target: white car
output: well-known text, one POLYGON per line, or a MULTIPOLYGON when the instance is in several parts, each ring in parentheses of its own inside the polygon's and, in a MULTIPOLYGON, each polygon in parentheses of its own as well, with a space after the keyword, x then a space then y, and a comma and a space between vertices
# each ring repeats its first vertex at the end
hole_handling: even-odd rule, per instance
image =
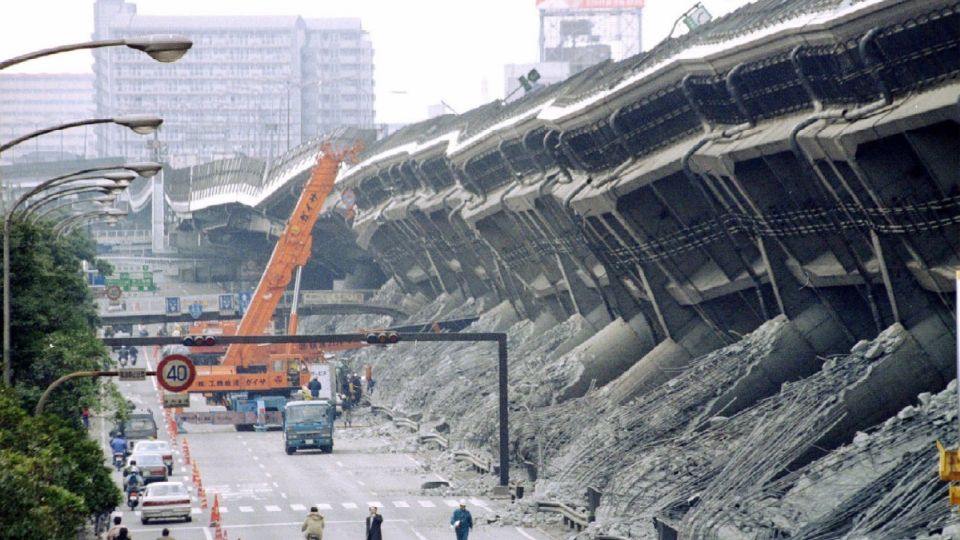
POLYGON ((187 522, 192 521, 190 495, 182 482, 159 482, 148 485, 141 497, 141 521, 143 525, 153 519, 182 519, 187 522))
POLYGON ((168 475, 173 475, 173 453, 169 443, 167 441, 153 440, 143 440, 135 442, 131 454, 156 453, 161 454, 163 461, 167 468, 168 475))

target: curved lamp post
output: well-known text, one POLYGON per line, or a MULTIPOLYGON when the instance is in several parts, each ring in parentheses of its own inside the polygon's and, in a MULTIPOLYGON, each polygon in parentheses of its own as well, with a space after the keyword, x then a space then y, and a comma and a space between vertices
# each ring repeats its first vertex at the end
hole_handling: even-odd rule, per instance
POLYGON ((43 182, 16 200, 4 218, 3 237, 3 383, 8 386, 12 383, 12 365, 10 357, 10 263, 10 231, 12 219, 18 207, 30 198, 49 189, 60 186, 75 180, 87 180, 91 178, 76 178, 79 176, 102 171, 112 171, 118 169, 125 169, 145 177, 151 177, 161 170, 162 165, 155 162, 133 162, 122 166, 90 168, 52 178, 43 182))
MULTIPOLYGON (((133 173, 126 172, 122 173, 107 173, 91 176, 89 182, 80 182, 81 178, 76 178, 77 182, 70 181, 73 186, 46 194, 34 201, 26 208, 20 211, 19 218, 26 220, 38 212, 40 208, 55 200, 68 195, 78 195, 84 193, 90 193, 99 192, 104 194, 113 193, 114 197, 127 188, 136 177, 133 173)), ((51 211, 41 212, 32 220, 36 222, 51 211)))
MULTIPOLYGON (((57 212, 80 204, 91 203, 98 203, 102 205, 113 204, 116 200, 116 195, 109 188, 91 188, 86 191, 93 192, 100 192, 102 196, 68 201, 54 205, 42 212, 37 213, 34 217, 26 212, 20 217, 33 223, 37 223, 57 212)), ((32 206, 29 210, 33 210, 32 206)))
POLYGON ((14 146, 26 141, 45 134, 74 127, 78 127, 98 124, 113 123, 129 128, 137 134, 151 134, 162 124, 163 120, 157 116, 149 115, 126 115, 117 117, 107 118, 89 119, 67 123, 35 131, 0 145, 0 152, 5 151, 14 146))
POLYGON ((53 229, 54 233, 59 238, 68 233, 85 221, 95 220, 101 217, 106 217, 108 222, 115 222, 120 217, 127 216, 128 211, 114 208, 108 208, 106 209, 99 209, 76 213, 57 224, 53 229))
POLYGON ((23 62, 60 53, 84 49, 91 49, 116 46, 126 46, 146 53, 156 60, 165 63, 174 62, 183 56, 192 46, 192 41, 186 37, 174 35, 149 35, 138 37, 92 41, 55 47, 29 53, 0 62, 0 70, 4 69, 23 62))

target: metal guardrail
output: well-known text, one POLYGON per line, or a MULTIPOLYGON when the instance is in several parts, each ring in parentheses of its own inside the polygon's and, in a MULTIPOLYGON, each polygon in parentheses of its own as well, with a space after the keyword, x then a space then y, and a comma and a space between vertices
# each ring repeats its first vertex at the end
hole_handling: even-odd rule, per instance
POLYGON ((415 432, 419 432, 419 423, 407 418, 396 416, 393 419, 394 425, 405 428, 410 429, 415 432))
POLYGON ((586 512, 579 512, 574 508, 564 503, 545 501, 537 501, 536 506, 537 511, 559 513, 563 518, 564 525, 579 531, 588 526, 590 522, 590 515, 586 512))
POLYGON ((472 465, 478 472, 486 474, 494 471, 494 467, 491 460, 480 457, 468 450, 455 450, 453 453, 454 460, 457 461, 466 462, 472 465))
POLYGON ((436 433, 430 433, 419 436, 419 440, 420 444, 425 444, 432 443, 436 445, 443 450, 449 449, 449 441, 447 438, 440 435, 436 433))

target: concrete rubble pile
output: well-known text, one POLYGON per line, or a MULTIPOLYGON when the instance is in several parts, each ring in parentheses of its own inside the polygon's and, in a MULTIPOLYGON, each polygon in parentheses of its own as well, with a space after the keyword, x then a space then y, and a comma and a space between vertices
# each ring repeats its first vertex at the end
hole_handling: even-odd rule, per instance
MULTIPOLYGON (((766 323, 738 342, 694 360, 686 370, 666 383, 622 406, 611 407, 601 423, 586 423, 576 413, 565 421, 579 426, 579 436, 570 446, 567 453, 557 459, 557 469, 563 471, 551 484, 554 490, 563 484, 580 487, 590 485, 601 489, 622 469, 622 457, 633 455, 637 449, 674 436, 699 424, 703 420, 698 420, 740 377, 778 347, 785 320, 778 318, 766 323)), ((576 408, 583 411, 605 406, 605 392, 603 388, 596 396, 591 397, 593 403, 576 408)), ((716 406, 722 413, 729 403, 716 406)))
POLYGON ((619 473, 607 486, 599 517, 609 516, 612 522, 630 516, 629 536, 637 538, 658 538, 649 517, 653 516, 686 538, 718 538, 747 539, 772 537, 779 530, 771 519, 745 526, 742 532, 731 524, 731 516, 748 501, 768 498, 766 492, 786 471, 802 466, 854 437, 855 432, 871 425, 872 418, 859 408, 873 406, 859 401, 862 392, 877 383, 876 374, 882 372, 884 366, 901 360, 903 356, 919 354, 916 343, 900 325, 892 325, 871 342, 858 344, 849 355, 827 361, 820 372, 800 381, 784 384, 781 392, 729 418, 714 417, 701 432, 690 428, 676 438, 632 453, 633 460, 621 464, 619 473))
POLYGON ((815 539, 843 533, 852 538, 960 538, 960 527, 946 500, 946 484, 937 477, 935 440, 939 440, 948 447, 955 447, 959 438, 954 428, 957 418, 957 383, 955 379, 947 389, 935 395, 919 394, 916 405, 909 405, 877 427, 856 434, 853 441, 822 458, 768 485, 754 497, 743 500, 737 508, 728 508, 725 515, 727 533, 724 538, 760 538, 753 531, 779 530, 799 539, 815 539))

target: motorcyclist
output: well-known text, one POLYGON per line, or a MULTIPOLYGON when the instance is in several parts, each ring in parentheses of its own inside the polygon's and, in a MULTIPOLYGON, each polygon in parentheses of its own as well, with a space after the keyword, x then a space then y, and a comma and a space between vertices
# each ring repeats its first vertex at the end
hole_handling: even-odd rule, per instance
POLYGON ((142 473, 135 459, 132 459, 122 472, 125 485, 130 476, 135 475, 139 475, 142 479, 142 473))
POLYGON ((125 455, 127 448, 127 442, 125 438, 121 435, 118 434, 112 438, 109 444, 111 448, 114 453, 120 453, 125 455))
POLYGON ((118 353, 118 361, 122 364, 120 365, 125 365, 128 357, 128 350, 126 347, 122 346, 121 347, 118 353))
POLYGON ((125 491, 128 497, 132 491, 136 490, 138 491, 143 484, 144 480, 140 470, 135 461, 131 461, 131 464, 125 472, 125 491))
POLYGON ((320 514, 317 507, 313 506, 306 517, 306 519, 302 525, 301 530, 304 534, 306 540, 322 540, 325 522, 323 514, 320 514))
POLYGON ((138 349, 135 347, 130 347, 128 348, 128 352, 131 362, 131 364, 135 365, 137 360, 138 354, 138 349))

